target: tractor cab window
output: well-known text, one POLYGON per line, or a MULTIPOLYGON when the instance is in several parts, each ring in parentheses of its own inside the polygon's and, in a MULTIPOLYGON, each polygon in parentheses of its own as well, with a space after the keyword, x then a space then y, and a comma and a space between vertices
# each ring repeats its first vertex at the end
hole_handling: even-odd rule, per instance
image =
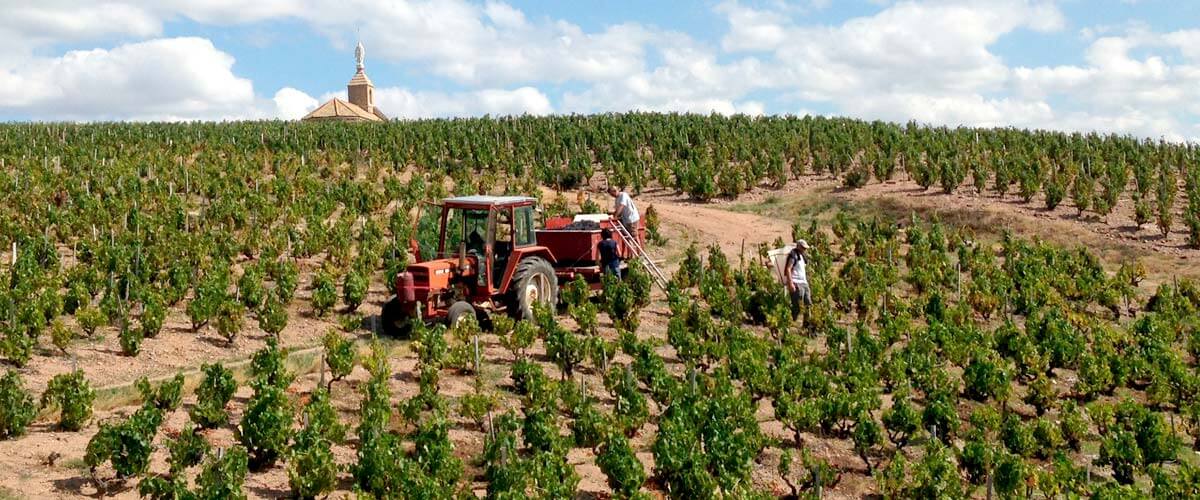
POLYGON ((468 254, 474 251, 477 255, 484 256, 488 227, 488 210, 451 209, 446 223, 445 244, 443 252, 447 256, 455 254, 461 243, 465 243, 468 254))
POLYGON ((513 249, 513 235, 514 221, 512 208, 508 207, 497 208, 495 215, 493 259, 492 286, 499 287, 513 249))
POLYGON ((510 253, 512 249, 513 233, 513 218, 511 208, 501 208, 496 211, 496 216, 495 225, 493 230, 494 236, 494 254, 499 255, 510 253))
POLYGON ((523 206, 515 209, 514 232, 516 246, 523 246, 536 244, 533 220, 534 214, 534 210, 532 206, 523 206))

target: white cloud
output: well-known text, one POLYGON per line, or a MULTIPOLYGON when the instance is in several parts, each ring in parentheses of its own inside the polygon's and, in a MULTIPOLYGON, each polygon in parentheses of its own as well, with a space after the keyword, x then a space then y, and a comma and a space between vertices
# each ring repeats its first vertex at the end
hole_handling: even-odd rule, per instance
POLYGON ((299 90, 289 87, 285 87, 276 92, 273 98, 276 113, 278 117, 286 120, 299 119, 316 108, 320 104, 318 100, 299 90))
POLYGON ((780 23, 781 13, 773 11, 760 10, 744 7, 734 1, 727 1, 717 6, 715 11, 725 15, 731 30, 722 39, 722 48, 727 52, 772 50, 784 42, 788 36, 786 27, 780 23))
MULTIPOLYGON (((458 92, 416 91, 398 87, 377 87, 375 91, 375 105, 391 118, 407 119, 463 116, 543 115, 552 114, 554 110, 548 97, 536 88, 526 87, 511 89, 486 89, 458 92)), ((290 91, 286 100, 305 103, 305 112, 316 107, 317 100, 295 89, 284 89, 290 91)), ((321 101, 336 98, 347 99, 343 91, 326 93, 320 97, 321 101)), ((281 101, 277 93, 276 104, 281 101)))
POLYGON ((521 11, 503 2, 489 0, 485 5, 485 12, 487 16, 495 25, 506 28, 524 28, 526 25, 525 16, 521 11))
POLYGON ((1122 35, 1111 35, 1094 39, 1084 54, 1084 65, 1066 65, 1049 68, 1017 68, 1014 72, 1014 87, 1019 96, 1056 96, 1065 109, 1047 125, 1068 129, 1109 131, 1175 139, 1196 138, 1195 128, 1189 129, 1184 123, 1198 121, 1200 110, 1194 103, 1200 102, 1200 67, 1188 52, 1192 47, 1183 45, 1195 35, 1191 30, 1161 34, 1135 28, 1122 35), (1176 50, 1184 55, 1185 62, 1169 64, 1165 52, 1176 50), (1132 55, 1136 50, 1145 54, 1139 58, 1132 55))
POLYGON ((98 49, 68 52, 61 57, 31 60, 27 66, 0 71, 0 107, 43 119, 215 119, 246 116, 255 104, 252 82, 232 74, 233 57, 215 48, 209 40, 198 38, 171 38, 121 45, 110 50, 98 49))
POLYGON ((1094 130, 1176 138, 1198 137, 1192 124, 1200 118, 1200 86, 1200 29, 1159 34, 1133 21, 1126 28, 1096 27, 1082 30, 1089 46, 1080 56, 1082 64, 1032 67, 1010 66, 991 49, 999 39, 1020 30, 1055 31, 1065 28, 1066 20, 1054 2, 1032 0, 933 0, 924 2, 908 1, 890 4, 874 15, 856 18, 834 26, 801 25, 777 10, 758 10, 730 2, 717 7, 731 25, 721 45, 728 52, 762 53, 771 56, 763 61, 757 85, 803 101, 825 102, 846 115, 904 121, 911 119, 934 124, 996 126, 1009 125, 1070 130, 1094 130), (1188 62, 1172 64, 1167 52, 1176 51, 1188 62))

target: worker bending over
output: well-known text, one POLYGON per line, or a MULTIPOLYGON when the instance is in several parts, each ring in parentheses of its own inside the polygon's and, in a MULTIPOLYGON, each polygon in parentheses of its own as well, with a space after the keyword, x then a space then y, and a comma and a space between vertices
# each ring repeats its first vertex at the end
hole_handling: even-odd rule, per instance
POLYGON ((614 198, 614 207, 610 215, 621 222, 630 233, 637 234, 637 224, 640 220, 640 214, 630 195, 625 191, 614 186, 609 186, 607 191, 609 195, 614 198))

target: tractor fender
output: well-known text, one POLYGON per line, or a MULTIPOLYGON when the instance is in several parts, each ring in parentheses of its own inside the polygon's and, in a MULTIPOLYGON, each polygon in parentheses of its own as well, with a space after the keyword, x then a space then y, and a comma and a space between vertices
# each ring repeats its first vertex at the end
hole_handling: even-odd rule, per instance
POLYGON ((539 257, 545 260, 553 267, 556 261, 552 253, 549 248, 542 246, 530 246, 515 249, 509 258, 498 292, 502 294, 508 292, 514 274, 517 267, 522 260, 531 257, 539 257))

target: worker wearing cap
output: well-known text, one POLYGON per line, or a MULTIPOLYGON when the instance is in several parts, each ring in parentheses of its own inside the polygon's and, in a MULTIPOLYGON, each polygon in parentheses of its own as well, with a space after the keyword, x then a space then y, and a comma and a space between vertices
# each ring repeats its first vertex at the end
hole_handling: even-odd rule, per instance
POLYGON ((801 239, 795 242, 795 246, 788 255, 785 266, 785 275, 787 279, 787 284, 791 300, 793 320, 799 315, 801 302, 805 307, 812 304, 810 287, 807 278, 806 265, 806 253, 809 248, 808 244, 805 240, 801 239))

